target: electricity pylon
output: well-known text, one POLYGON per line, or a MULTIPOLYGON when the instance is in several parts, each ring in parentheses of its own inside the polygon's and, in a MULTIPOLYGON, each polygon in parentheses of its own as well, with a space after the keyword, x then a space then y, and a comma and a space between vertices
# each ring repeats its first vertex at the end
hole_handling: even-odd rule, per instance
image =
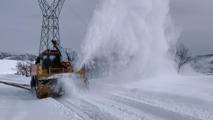
POLYGON ((53 0, 53 2, 52 3, 48 3, 47 0, 38 0, 39 4, 40 7, 42 12, 43 18, 42 24, 41 37, 40 42, 39 55, 44 51, 48 49, 50 49, 48 50, 54 49, 52 44, 51 41, 54 40, 58 43, 56 44, 60 44, 60 40, 59 25, 59 16, 61 12, 63 5, 65 1, 66 0, 53 0))

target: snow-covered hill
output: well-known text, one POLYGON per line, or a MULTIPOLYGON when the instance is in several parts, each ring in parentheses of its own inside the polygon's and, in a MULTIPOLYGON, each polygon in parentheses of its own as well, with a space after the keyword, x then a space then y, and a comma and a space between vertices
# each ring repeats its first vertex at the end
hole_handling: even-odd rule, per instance
POLYGON ((0 74, 15 74, 17 71, 16 67, 18 62, 34 61, 36 58, 36 56, 31 54, 15 54, 4 52, 0 52, 0 74))
POLYGON ((209 55, 202 55, 193 57, 183 66, 190 66, 196 71, 200 73, 209 75, 213 75, 213 55, 211 54, 207 54, 209 55))
POLYGON ((29 61, 34 61, 36 58, 36 56, 32 54, 26 54, 28 53, 24 54, 14 54, 6 52, 0 52, 0 59, 12 60, 16 60, 29 61))
POLYGON ((0 52, 0 59, 3 59, 7 57, 11 56, 11 54, 6 52, 0 52))

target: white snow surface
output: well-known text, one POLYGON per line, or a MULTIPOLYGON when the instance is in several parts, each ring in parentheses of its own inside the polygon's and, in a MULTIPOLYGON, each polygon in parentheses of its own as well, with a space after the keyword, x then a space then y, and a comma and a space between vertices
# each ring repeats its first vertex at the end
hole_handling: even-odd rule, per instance
POLYGON ((16 73, 16 67, 17 61, 13 60, 0 60, 0 74, 12 74, 16 73))
MULTIPOLYGON (((115 82, 106 78, 96 79, 90 80, 89 88, 85 88, 81 83, 81 80, 76 78, 73 74, 69 75, 65 75, 60 80, 65 83, 66 92, 64 96, 60 98, 54 98, 38 99, 29 91, 22 89, 0 84, 0 120, 36 120, 40 119, 51 120, 213 120, 213 76, 195 75, 196 74, 188 75, 167 75, 149 78, 141 80, 136 80, 133 82, 129 81, 119 82, 123 80, 118 80, 115 82)), ((9 74, 0 75, 0 80, 3 81, 29 85, 30 78, 9 74)))
MULTIPOLYGON (((213 91, 212 87, 213 85, 212 76, 181 76, 159 77, 152 80, 147 80, 139 81, 134 83, 116 84, 98 82, 97 79, 90 83, 89 89, 87 89, 78 84, 80 80, 70 76, 69 77, 65 77, 60 80, 65 81, 67 87, 65 96, 58 98, 49 98, 38 100, 31 92, 24 90, 4 85, 0 85, 0 119, 5 120, 35 120, 39 119, 54 120, 213 120, 213 91)), ((0 80, 18 83, 24 83, 29 84, 29 78, 11 75, 1 75, 0 80)))
MULTIPOLYGON (((38 99, 29 91, 22 89, 0 84, 0 120, 36 120, 40 119, 51 120, 213 120, 213 77, 211 76, 198 75, 194 74, 174 75, 167 75, 157 76, 141 80, 129 81, 120 77, 116 78, 103 78, 90 80, 89 88, 85 88, 80 79, 79 79, 72 75, 64 75, 60 80, 65 83, 66 92, 64 96, 60 98, 54 98, 38 99)), ((3 81, 29 85, 30 81, 30 78, 23 77, 15 75, 2 73, 0 76, 0 81, 3 81)), ((16 65, 14 61, 2 60, 0 65, 2 70, 6 69, 8 73, 12 73, 11 69, 16 65), (8 63, 8 65, 4 65, 4 63, 8 63)))

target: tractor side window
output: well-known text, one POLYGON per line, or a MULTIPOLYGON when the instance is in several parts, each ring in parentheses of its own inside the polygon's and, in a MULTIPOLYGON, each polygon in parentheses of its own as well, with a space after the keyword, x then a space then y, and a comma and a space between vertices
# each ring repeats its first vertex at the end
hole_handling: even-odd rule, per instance
POLYGON ((54 67, 58 67, 62 64, 60 64, 60 59, 59 55, 56 55, 53 61, 54 65, 54 67))
POLYGON ((56 58, 56 56, 54 55, 50 55, 51 65, 51 67, 54 67, 52 68, 57 67, 56 58))
POLYGON ((50 60, 48 56, 44 55, 46 56, 43 56, 43 60, 42 65, 45 69, 48 69, 50 64, 50 60))
POLYGON ((44 60, 48 58, 47 57, 45 54, 43 57, 44 60))
POLYGON ((49 60, 50 60, 48 65, 50 66, 48 67, 56 68, 60 66, 61 65, 60 60, 60 56, 58 55, 51 55, 49 56, 49 60))
POLYGON ((39 64, 41 62, 40 57, 37 57, 35 63, 35 64, 39 64))
POLYGON ((51 61, 55 61, 53 60, 57 57, 55 55, 51 55, 50 58, 51 61))

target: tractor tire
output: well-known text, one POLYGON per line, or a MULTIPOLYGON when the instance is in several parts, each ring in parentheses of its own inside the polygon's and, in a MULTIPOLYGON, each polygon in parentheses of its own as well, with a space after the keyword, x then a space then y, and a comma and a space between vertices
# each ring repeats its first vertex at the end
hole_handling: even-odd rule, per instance
POLYGON ((35 89, 36 95, 38 99, 41 99, 49 97, 49 89, 47 89, 47 83, 42 83, 38 81, 36 81, 36 84, 35 89))
POLYGON ((30 84, 31 88, 31 90, 35 89, 36 83, 36 77, 34 76, 32 76, 30 84))

